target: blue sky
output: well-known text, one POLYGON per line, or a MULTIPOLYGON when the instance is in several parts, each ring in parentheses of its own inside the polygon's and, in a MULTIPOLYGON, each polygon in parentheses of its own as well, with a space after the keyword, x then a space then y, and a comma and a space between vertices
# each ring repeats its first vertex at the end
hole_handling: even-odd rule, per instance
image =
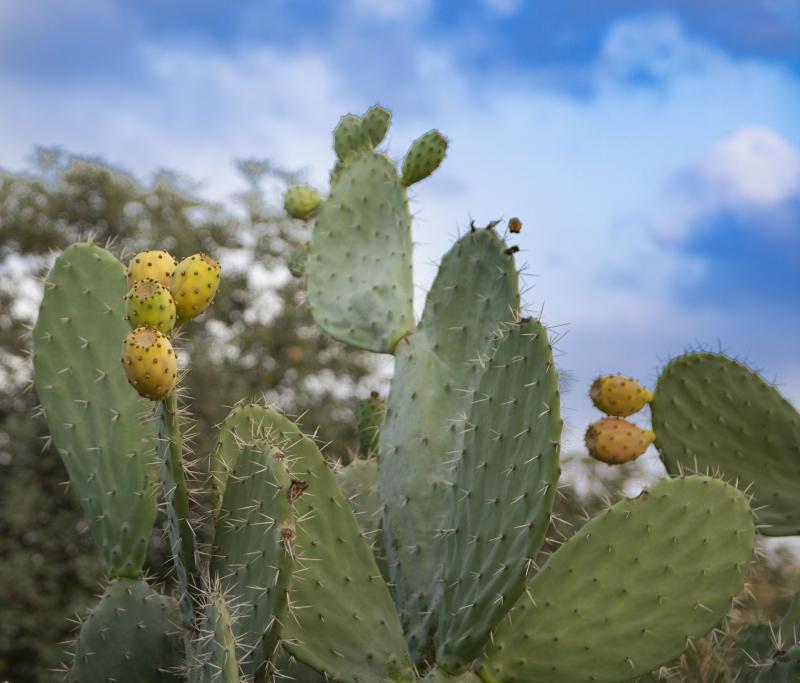
POLYGON ((415 136, 435 126, 451 138, 450 155, 437 175, 413 191, 420 293, 431 280, 434 262, 467 222, 519 215, 526 225, 519 241, 529 274, 526 303, 562 332, 560 366, 574 375, 574 387, 564 398, 573 441, 594 416, 584 393, 595 373, 622 371, 654 384, 660 363, 690 346, 720 347, 749 360, 800 403, 800 0, 533 2, 517 0, 390 0, 187 2, 84 0, 0 1, 0 168, 23 169, 36 144, 57 144, 75 152, 102 156, 145 177, 164 165, 202 181, 205 195, 222 201, 239 187, 233 157, 268 157, 285 168, 305 167, 309 179, 323 189, 333 156, 329 135, 340 114, 381 102, 395 112, 388 152, 399 159, 415 136))

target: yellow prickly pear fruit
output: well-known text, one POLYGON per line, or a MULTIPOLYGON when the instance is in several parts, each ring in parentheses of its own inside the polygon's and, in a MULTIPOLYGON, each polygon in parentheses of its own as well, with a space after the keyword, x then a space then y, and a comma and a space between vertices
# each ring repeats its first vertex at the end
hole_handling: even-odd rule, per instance
POLYGON ((128 283, 131 287, 138 281, 146 279, 152 279, 166 287, 169 286, 170 279, 176 267, 175 259, 166 251, 152 250, 138 253, 129 261, 127 272, 128 283))
POLYGON ((634 379, 623 376, 619 374, 598 377, 593 383, 590 390, 590 397, 596 407, 608 415, 620 417, 627 417, 639 411, 654 398, 652 392, 634 379))
POLYGON ((585 434, 585 443, 590 455, 596 459, 611 465, 624 463, 634 460, 644 453, 656 437, 652 430, 644 430, 626 420, 616 417, 608 417, 590 425, 585 434))
POLYGON ((307 220, 315 214, 322 201, 321 197, 314 189, 307 185, 295 185, 288 188, 284 196, 284 207, 288 215, 295 219, 307 220))
POLYGON ((523 225, 521 220, 517 217, 513 217, 509 219, 508 224, 509 231, 514 234, 520 233, 523 225))
POLYGON ((177 384, 177 361, 172 345, 166 336, 153 327, 144 325, 132 330, 123 342, 122 362, 129 382, 142 397, 152 400, 162 400, 171 394, 177 384))
POLYGON ((176 307, 178 325, 203 313, 213 300, 218 288, 221 277, 221 270, 219 264, 211 257, 203 253, 198 253, 184 259, 177 266, 171 278, 170 288, 176 307))
POLYGON ((166 287, 152 279, 146 279, 136 282, 126 296, 126 318, 133 329, 147 324, 168 335, 176 324, 176 308, 172 295, 166 287))

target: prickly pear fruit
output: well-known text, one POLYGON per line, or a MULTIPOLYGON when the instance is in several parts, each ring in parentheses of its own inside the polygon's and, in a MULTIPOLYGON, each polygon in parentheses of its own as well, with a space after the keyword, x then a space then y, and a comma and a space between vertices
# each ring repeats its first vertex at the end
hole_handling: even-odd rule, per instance
POLYGON ((334 132, 334 149, 337 155, 340 160, 346 162, 355 152, 368 150, 370 145, 366 135, 362 128, 362 118, 351 114, 342 116, 334 132))
POLYGON ((590 425, 585 436, 585 443, 590 455, 596 459, 611 465, 624 463, 634 460, 644 453, 656 437, 652 430, 644 430, 626 420, 616 417, 608 417, 590 425))
POLYGON ((409 186, 431 175, 441 163, 445 156, 448 144, 447 139, 438 131, 434 129, 424 134, 413 142, 403 162, 401 181, 403 185, 409 186))
POLYGON ((145 325, 132 330, 127 336, 123 343, 122 361, 128 381, 142 397, 152 400, 162 400, 171 394, 177 384, 177 362, 173 348, 168 338, 153 327, 145 325))
POLYGON ((176 309, 174 301, 168 289, 158 282, 148 278, 135 283, 126 296, 126 318, 133 329, 145 325, 151 326, 165 334, 169 334, 175 325, 176 317, 176 309))
POLYGON ((508 224, 509 231, 514 234, 520 233, 523 225, 521 220, 517 217, 513 217, 509 219, 508 224))
POLYGON ((300 245, 291 255, 287 265, 292 276, 298 278, 302 277, 305 273, 308 253, 306 245, 300 245))
POLYGON ((321 197, 314 189, 307 185, 295 185, 288 188, 284 196, 284 207, 289 216, 296 219, 307 220, 315 214, 322 201, 321 197))
POLYGON ((373 148, 377 147, 383 140, 389 128, 391 117, 391 113, 378 105, 374 105, 367 110, 363 117, 362 124, 362 131, 370 143, 373 148))
POLYGON ((151 250, 138 253, 129 261, 127 272, 128 283, 131 287, 137 282, 144 279, 152 279, 168 288, 170 280, 176 266, 176 261, 167 251, 151 250))
POLYGON ((626 417, 639 411, 653 399, 653 393, 634 379, 618 374, 599 377, 593 383, 590 390, 590 397, 596 407, 608 415, 622 417, 626 417))
POLYGON ((379 433, 385 414, 385 403, 378 393, 373 391, 369 398, 360 403, 357 410, 357 426, 358 448, 359 455, 366 457, 372 454, 377 450, 379 433))
POLYGON ((170 288, 176 307, 178 325, 203 313, 213 300, 221 279, 221 270, 219 264, 211 257, 203 253, 198 253, 184 259, 177 266, 171 278, 170 288))

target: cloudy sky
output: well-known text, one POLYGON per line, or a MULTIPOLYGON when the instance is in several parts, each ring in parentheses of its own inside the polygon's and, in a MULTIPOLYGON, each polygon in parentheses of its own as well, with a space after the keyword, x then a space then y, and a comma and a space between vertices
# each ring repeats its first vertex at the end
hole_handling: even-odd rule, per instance
POLYGON ((596 373, 622 371, 654 384, 661 363, 688 347, 720 348, 746 359, 800 404, 800 1, 796 0, 695 0, 653 1, 393 0, 253 0, 223 1, 0 0, 0 168, 23 170, 36 144, 59 145, 78 153, 101 156, 146 178, 165 165, 202 181, 205 196, 223 201, 239 186, 233 157, 267 157, 284 167, 306 169, 308 179, 323 188, 333 157, 329 133, 342 112, 360 112, 377 100, 394 111, 389 153, 399 159, 413 138, 434 126, 450 137, 450 155, 436 176, 414 188, 419 291, 431 282, 432 264, 469 222, 518 215, 524 222, 521 260, 528 264, 526 304, 559 330, 560 367, 574 375, 574 387, 563 399, 574 438, 594 416, 584 392, 596 373))

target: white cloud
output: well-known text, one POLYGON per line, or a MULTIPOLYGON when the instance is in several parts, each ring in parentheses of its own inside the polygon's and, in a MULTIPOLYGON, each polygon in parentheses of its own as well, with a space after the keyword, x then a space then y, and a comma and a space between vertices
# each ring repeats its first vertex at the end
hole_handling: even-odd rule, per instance
MULTIPOLYGON (((719 211, 729 209, 744 211, 774 207, 794 197, 800 196, 800 151, 777 132, 765 126, 747 124, 738 128, 715 143, 697 160, 681 171, 670 182, 665 200, 672 209, 658 227, 661 235, 679 241, 688 237, 704 217, 719 211)), ((763 221, 753 223, 762 228, 769 224, 763 221)))

